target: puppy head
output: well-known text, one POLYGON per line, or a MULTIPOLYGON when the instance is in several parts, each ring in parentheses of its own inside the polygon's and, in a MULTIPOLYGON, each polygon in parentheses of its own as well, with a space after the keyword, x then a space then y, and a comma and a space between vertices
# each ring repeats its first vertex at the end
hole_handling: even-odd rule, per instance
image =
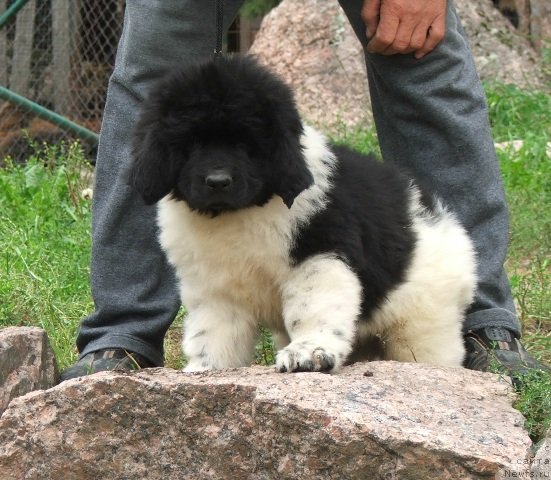
POLYGON ((266 203, 273 195, 279 195, 289 208, 298 194, 312 184, 313 179, 306 165, 300 142, 303 129, 290 89, 280 80, 250 57, 231 57, 183 68, 169 75, 156 85, 144 103, 141 117, 135 129, 133 145, 133 163, 130 174, 130 183, 150 205, 170 193, 175 198, 186 202, 191 208, 204 213, 215 214, 266 203))

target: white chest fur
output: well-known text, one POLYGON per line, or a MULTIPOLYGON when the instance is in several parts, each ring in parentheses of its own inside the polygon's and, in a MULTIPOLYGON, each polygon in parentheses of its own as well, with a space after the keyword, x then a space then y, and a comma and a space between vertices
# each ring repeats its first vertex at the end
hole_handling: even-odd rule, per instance
POLYGON ((161 244, 176 271, 180 284, 181 296, 187 308, 191 310, 198 307, 205 298, 225 300, 249 311, 253 316, 271 325, 280 315, 280 286, 290 271, 289 252, 291 245, 292 223, 290 212, 279 197, 275 197, 263 207, 255 207, 211 218, 191 211, 185 203, 166 199, 159 204, 158 220, 161 231, 160 238, 161 244))

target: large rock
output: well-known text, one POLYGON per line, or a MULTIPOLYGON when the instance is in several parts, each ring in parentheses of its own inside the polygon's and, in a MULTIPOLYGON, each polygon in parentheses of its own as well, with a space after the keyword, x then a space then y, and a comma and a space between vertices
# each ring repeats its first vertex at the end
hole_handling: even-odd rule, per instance
MULTIPOLYGON (((328 132, 337 133, 344 128, 366 127, 371 121, 371 114, 363 52, 360 44, 336 0, 284 0, 266 16, 251 48, 251 52, 288 82, 294 89, 299 109, 306 120, 328 132)), ((537 54, 530 45, 494 7, 491 0, 456 0, 456 6, 471 41, 474 59, 482 79, 516 84, 522 87, 540 87, 543 83, 543 75, 537 61, 537 54)))
POLYGON ((530 0, 529 7, 531 11, 530 22, 530 34, 532 42, 538 50, 551 46, 551 3, 547 0, 530 0))
POLYGON ((49 388, 56 384, 57 378, 57 370, 53 352, 49 345, 46 332, 40 328, 28 327, 7 327, 0 330, 0 413, 4 411, 10 401, 14 398, 35 390, 49 388))
POLYGON ((499 9, 517 26, 519 31, 525 36, 536 49, 540 51, 543 48, 551 41, 551 2, 548 0, 493 0, 499 9))
POLYGON ((389 362, 354 364, 335 375, 316 373, 277 374, 271 368, 257 367, 196 374, 186 374, 167 369, 155 369, 129 374, 108 372, 65 382, 47 391, 30 393, 13 401, 0 420, 0 478, 7 479, 185 479, 389 479, 487 479, 504 470, 522 466, 530 441, 522 427, 524 418, 510 405, 513 399, 510 383, 498 376, 466 370, 389 362))
POLYGON ((300 112, 309 122, 331 133, 336 133, 344 127, 351 128, 358 126, 365 126, 372 121, 364 58, 361 46, 342 10, 336 0, 304 0, 300 1, 284 0, 263 19, 250 51, 293 87, 300 112))
POLYGON ((536 52, 525 36, 519 33, 513 26, 493 5, 492 0, 455 0, 458 12, 470 41, 472 52, 479 74, 483 80, 496 81, 513 84, 526 88, 540 88, 545 84, 541 66, 541 61, 536 52))

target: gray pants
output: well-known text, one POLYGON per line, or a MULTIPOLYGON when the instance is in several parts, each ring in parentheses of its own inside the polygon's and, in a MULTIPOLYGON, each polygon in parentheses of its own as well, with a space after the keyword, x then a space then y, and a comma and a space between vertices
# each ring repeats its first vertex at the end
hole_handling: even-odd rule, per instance
MULTIPOLYGON (((203 59, 212 55, 215 39, 215 0, 127 0, 123 34, 119 45, 114 73, 110 80, 97 160, 93 213, 93 238, 91 280, 95 311, 82 322, 77 342, 81 356, 99 349, 119 347, 141 354, 157 365, 163 365, 163 338, 180 305, 175 276, 156 242, 155 207, 146 207, 121 177, 131 158, 130 143, 131 131, 139 113, 140 104, 151 85, 163 72, 184 60, 203 59)), ((462 28, 450 1, 445 40, 423 60, 415 60, 409 55, 366 55, 374 117, 384 158, 409 169, 426 185, 443 198, 472 235, 479 255, 479 285, 475 302, 468 313, 465 330, 489 326, 504 326, 519 334, 520 330, 503 264, 507 248, 508 226, 507 212, 499 169, 490 132, 484 96, 462 28)), ((360 17, 361 0, 340 0, 361 42, 365 44, 365 30, 360 17)), ((225 0, 225 28, 229 28, 242 0, 225 0)))

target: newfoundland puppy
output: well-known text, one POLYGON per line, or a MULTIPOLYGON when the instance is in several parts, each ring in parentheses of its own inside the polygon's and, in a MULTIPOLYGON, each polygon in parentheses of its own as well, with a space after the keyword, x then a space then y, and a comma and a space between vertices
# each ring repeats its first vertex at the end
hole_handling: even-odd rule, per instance
POLYGON ((271 330, 277 348, 276 369, 280 372, 335 370, 348 362, 375 357, 460 367, 464 355, 462 325, 465 309, 471 303, 476 282, 473 247, 464 229, 442 203, 397 169, 342 146, 330 145, 322 134, 301 122, 290 88, 249 56, 219 59, 179 69, 160 80, 144 103, 142 115, 136 127, 130 183, 149 205, 158 202, 160 242, 177 274, 182 300, 187 309, 182 349, 189 360, 186 371, 246 366, 252 362, 260 324, 271 330))

